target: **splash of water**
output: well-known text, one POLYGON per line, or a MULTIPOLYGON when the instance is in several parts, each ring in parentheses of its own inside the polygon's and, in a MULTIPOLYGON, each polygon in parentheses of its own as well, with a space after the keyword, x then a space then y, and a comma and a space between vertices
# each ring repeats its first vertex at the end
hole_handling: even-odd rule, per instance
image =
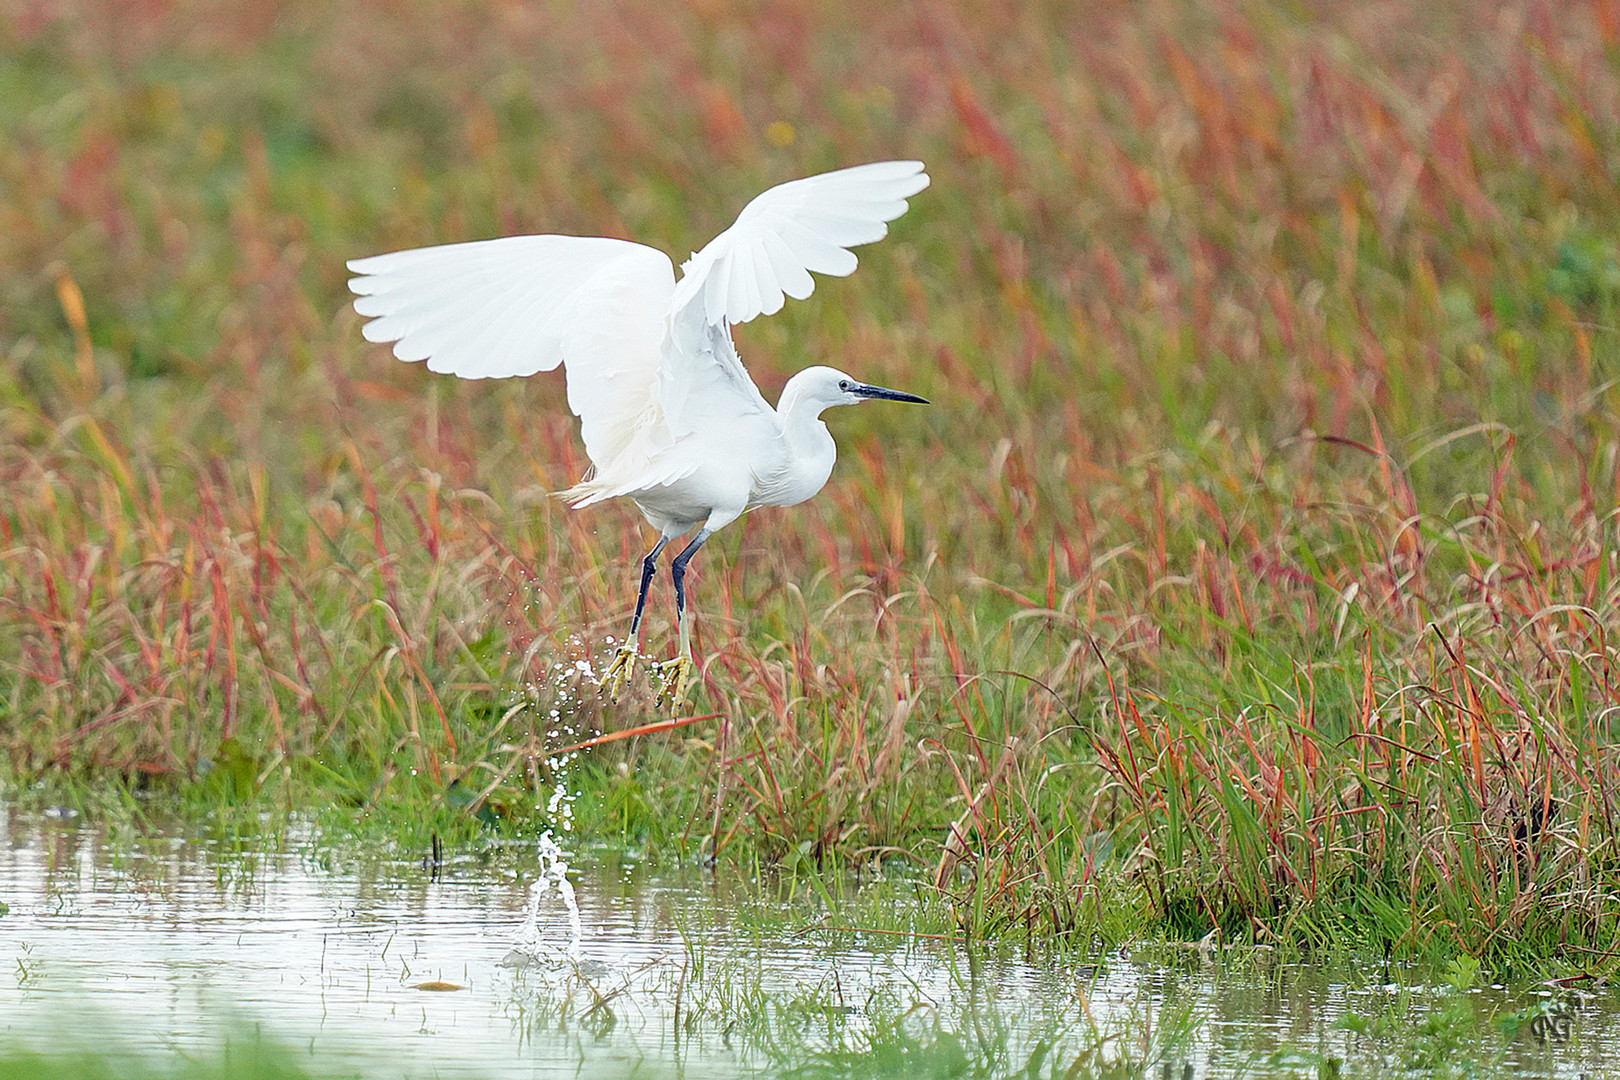
MULTIPOLYGON (((578 967, 582 951, 583 927, 573 886, 568 879, 569 863, 550 828, 539 837, 537 851, 541 874, 531 889, 527 915, 502 964, 523 968, 534 964, 578 967), (549 936, 541 921, 541 908, 554 892, 566 913, 569 936, 566 944, 560 944, 554 930, 549 936)), ((600 682, 587 661, 576 658, 568 662, 561 660, 550 663, 549 675, 526 683, 518 692, 532 708, 549 701, 547 735, 560 741, 577 742, 587 736, 574 727, 580 722, 575 710, 581 699, 581 682, 594 685, 600 682)), ((564 778, 577 754, 554 755, 548 764, 556 782, 545 807, 546 817, 564 834, 573 828, 573 803, 578 793, 570 790, 564 778)), ((577 654, 584 646, 576 636, 569 641, 569 652, 577 654)))
POLYGON ((539 839, 537 852, 542 873, 532 888, 528 913, 503 963, 509 966, 525 966, 529 964, 563 961, 577 962, 580 958, 584 931, 574 888, 567 875, 570 868, 564 853, 548 829, 539 839), (566 945, 561 946, 548 940, 540 924, 540 911, 545 899, 554 892, 560 900, 567 916, 569 935, 566 945))

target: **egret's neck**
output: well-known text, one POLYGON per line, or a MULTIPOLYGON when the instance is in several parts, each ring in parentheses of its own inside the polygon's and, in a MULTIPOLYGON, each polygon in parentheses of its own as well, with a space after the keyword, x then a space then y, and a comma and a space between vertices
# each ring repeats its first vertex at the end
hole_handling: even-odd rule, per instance
POLYGON ((830 438, 824 425, 819 418, 822 411, 829 406, 806 392, 805 384, 798 375, 788 381, 781 394, 776 409, 785 434, 791 443, 804 444, 830 438))
POLYGON ((821 488, 829 475, 836 457, 836 445, 826 426, 818 417, 828 405, 807 394, 797 376, 786 384, 779 399, 776 411, 782 430, 786 453, 783 462, 784 471, 775 481, 781 490, 771 501, 778 505, 789 505, 808 498, 821 488))

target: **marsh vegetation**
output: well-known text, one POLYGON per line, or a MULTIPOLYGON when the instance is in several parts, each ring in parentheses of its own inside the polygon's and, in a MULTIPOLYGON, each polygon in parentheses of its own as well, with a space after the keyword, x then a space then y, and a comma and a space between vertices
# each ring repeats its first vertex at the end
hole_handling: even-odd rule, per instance
MULTIPOLYGON (((5 6, 0 15, 0 741, 8 802, 107 813, 317 810, 321 835, 384 834, 415 858, 437 837, 456 852, 549 827, 656 859, 830 875, 887 868, 931 883, 939 933, 1099 948, 1145 935, 1320 954, 1347 945, 1398 958, 1480 958, 1503 974, 1607 969, 1617 943, 1617 604, 1620 28, 1603 0, 1563 4, 911 5, 671 5, 633 0, 576 9, 345 0, 335 4, 5 6), (532 230, 632 236, 681 255, 724 225, 748 193, 820 169, 897 156, 925 160, 935 182, 857 274, 737 336, 768 397, 793 370, 822 361, 932 399, 929 410, 835 417, 843 456, 820 498, 792 511, 760 511, 716 539, 693 579, 700 674, 691 723, 559 756, 556 750, 652 722, 652 691, 610 705, 592 682, 627 620, 635 564, 650 542, 631 510, 572 513, 545 497, 584 471, 559 378, 462 384, 398 362, 362 340, 346 299, 344 259, 383 250, 532 230)), ((647 644, 674 648, 655 615, 647 644)))

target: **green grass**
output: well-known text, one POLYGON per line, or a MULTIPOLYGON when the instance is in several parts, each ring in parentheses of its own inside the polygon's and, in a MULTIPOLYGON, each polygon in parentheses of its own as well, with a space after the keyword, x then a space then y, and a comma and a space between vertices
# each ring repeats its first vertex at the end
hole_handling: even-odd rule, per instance
MULTIPOLYGON (((1505 965, 1603 965, 1616 937, 1616 571, 1620 36, 1601 2, 1508 19, 1466 5, 1327 10, 1256 1, 1213 14, 1197 4, 854 10, 785 3, 751 18, 637 2, 550 13, 356 2, 329 11, 162 20, 114 7, 0 15, 0 529, 0 737, 11 799, 319 807, 329 828, 394 829, 405 839, 549 825, 555 747, 655 720, 649 693, 612 706, 569 673, 624 630, 645 529, 621 507, 574 514, 541 496, 575 481, 585 466, 558 378, 474 384, 433 376, 362 342, 344 287, 344 259, 399 247, 530 230, 630 235, 684 256, 769 182, 878 157, 922 157, 935 181, 851 277, 737 335, 768 397, 799 366, 826 361, 934 400, 927 410, 867 408, 832 417, 842 456, 828 489, 806 507, 756 513, 707 547, 693 577, 702 723, 600 747, 566 771, 578 833, 676 857, 911 863, 970 932, 1115 938, 1150 928, 1318 950, 1347 939, 1409 955, 1475 954, 1505 965)), ((667 581, 658 583, 648 644, 669 649, 667 581)))

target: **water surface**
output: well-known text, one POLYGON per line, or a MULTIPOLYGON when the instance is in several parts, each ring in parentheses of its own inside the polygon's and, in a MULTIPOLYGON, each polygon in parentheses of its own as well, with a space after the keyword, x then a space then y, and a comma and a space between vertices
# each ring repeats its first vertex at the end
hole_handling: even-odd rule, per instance
MULTIPOLYGON (((267 1040, 295 1052, 306 1070, 395 1077, 734 1076, 947 1071, 966 1062, 985 1075, 1010 1075, 1037 1060, 1037 1074, 1062 1076, 1075 1060, 1150 1075, 1229 1077, 1290 1071, 1312 1075, 1322 1058, 1347 1058, 1346 1073, 1397 1063, 1390 1047, 1335 1026, 1341 1018, 1405 1009, 1415 1030, 1443 999, 1442 989, 1380 971, 1321 972, 1272 966, 1263 952, 1213 955, 1167 946, 1074 955, 1029 955, 1010 945, 989 948, 898 934, 824 932, 817 921, 848 922, 781 887, 699 870, 652 872, 617 855, 566 853, 578 921, 551 887, 537 893, 541 865, 531 844, 501 859, 450 858, 435 876, 420 861, 333 850, 294 830, 269 847, 260 838, 212 838, 197 829, 121 838, 70 817, 31 817, 0 812, 0 985, 0 1047, 53 1055, 90 1051, 160 1063, 179 1053, 206 1059, 228 1041, 267 1040)), ((1483 1022, 1464 1048, 1525 1076, 1620 1075, 1620 1013, 1606 990, 1569 1007, 1569 1035, 1503 1037, 1483 1022)), ((1480 1016, 1534 1006, 1543 987, 1479 988, 1472 993, 1480 1016)))

